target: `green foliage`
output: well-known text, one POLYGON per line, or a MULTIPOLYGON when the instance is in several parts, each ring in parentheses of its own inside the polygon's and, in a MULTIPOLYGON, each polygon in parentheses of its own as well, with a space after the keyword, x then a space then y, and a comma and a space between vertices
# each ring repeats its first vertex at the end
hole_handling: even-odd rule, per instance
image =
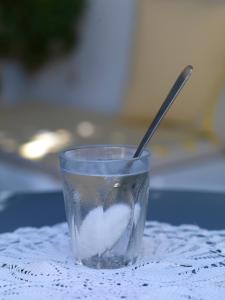
POLYGON ((6 58, 11 58, 19 60, 28 69, 33 70, 38 68, 52 57, 60 55, 67 52, 76 44, 78 35, 79 21, 86 5, 86 0, 4 0, 0 0, 0 56, 6 58))

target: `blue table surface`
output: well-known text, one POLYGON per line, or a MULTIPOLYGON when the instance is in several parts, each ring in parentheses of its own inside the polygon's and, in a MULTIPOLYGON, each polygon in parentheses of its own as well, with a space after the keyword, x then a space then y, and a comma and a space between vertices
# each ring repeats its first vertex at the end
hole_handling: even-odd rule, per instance
MULTIPOLYGON (((220 193, 181 191, 167 191, 153 190, 150 194, 147 216, 147 220, 155 220, 169 223, 174 225, 187 224, 194 224, 207 229, 225 229, 225 193, 220 193)), ((10 232, 20 227, 29 226, 41 227, 47 225, 53 225, 65 221, 65 217, 63 197, 62 192, 49 192, 47 193, 36 193, 16 194, 11 196, 7 199, 5 209, 0 211, 0 233, 6 232, 10 232)))

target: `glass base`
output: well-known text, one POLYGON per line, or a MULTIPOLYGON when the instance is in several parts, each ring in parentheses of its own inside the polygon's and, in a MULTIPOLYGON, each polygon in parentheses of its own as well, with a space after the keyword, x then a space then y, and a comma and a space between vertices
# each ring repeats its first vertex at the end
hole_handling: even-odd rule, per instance
POLYGON ((137 258, 131 259, 133 260, 123 257, 125 256, 121 256, 107 257, 103 258, 96 255, 97 256, 92 257, 88 259, 82 259, 81 261, 82 265, 92 268, 99 269, 115 269, 125 267, 133 264, 136 262, 137 258))

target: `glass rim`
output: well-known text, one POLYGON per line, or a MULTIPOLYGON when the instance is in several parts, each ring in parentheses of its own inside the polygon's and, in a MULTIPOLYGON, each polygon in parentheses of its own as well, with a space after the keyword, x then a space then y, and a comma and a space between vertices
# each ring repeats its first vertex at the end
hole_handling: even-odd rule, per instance
POLYGON ((151 154, 149 150, 145 148, 142 153, 140 157, 132 157, 117 159, 83 159, 72 157, 70 157, 66 156, 67 153, 78 150, 96 148, 94 149, 103 148, 108 148, 112 149, 119 148, 123 148, 132 150, 136 151, 137 147, 136 145, 118 144, 88 144, 86 145, 79 145, 73 148, 69 148, 64 150, 59 153, 59 157, 63 159, 80 162, 83 163, 106 163, 119 162, 128 161, 126 162, 133 161, 137 161, 144 158, 150 158, 151 154))

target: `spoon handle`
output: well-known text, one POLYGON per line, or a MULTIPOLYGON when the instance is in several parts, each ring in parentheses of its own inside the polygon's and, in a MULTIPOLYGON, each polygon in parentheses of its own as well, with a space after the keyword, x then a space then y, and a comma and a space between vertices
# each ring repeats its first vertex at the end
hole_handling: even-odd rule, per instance
POLYGON ((176 98, 185 84, 188 80, 192 72, 193 68, 190 64, 181 72, 166 98, 161 106, 159 110, 148 129, 145 134, 138 147, 133 157, 135 158, 140 156, 144 148, 147 144, 153 135, 158 126, 165 115, 176 98))

